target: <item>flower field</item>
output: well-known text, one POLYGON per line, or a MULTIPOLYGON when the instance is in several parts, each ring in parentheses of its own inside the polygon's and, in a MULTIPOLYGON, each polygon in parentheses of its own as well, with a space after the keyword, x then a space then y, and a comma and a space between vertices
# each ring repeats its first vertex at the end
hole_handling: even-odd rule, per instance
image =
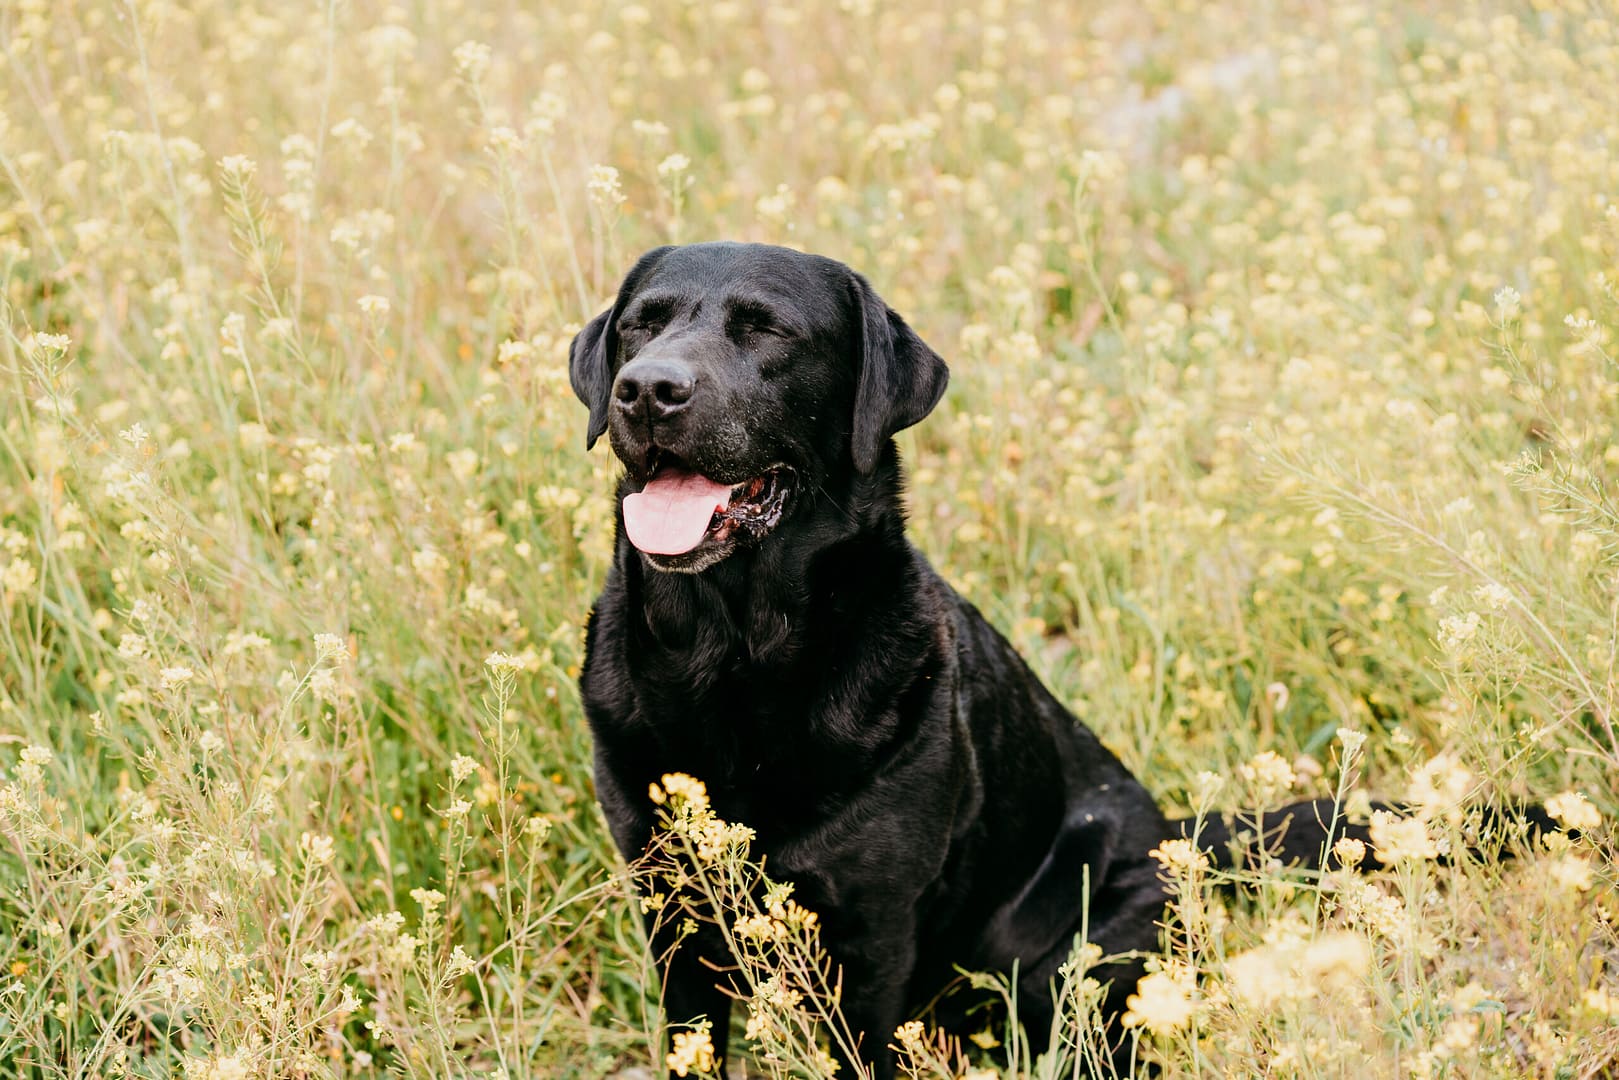
MULTIPOLYGON (((1158 850, 1174 895, 1159 956, 1124 1018, 1135 1061, 1165 1077, 1600 1077, 1619 1071, 1619 895, 1609 831, 1619 796, 1619 9, 1602 2, 1265 3, 808 0, 803 3, 3 0, 0 25, 0 1075, 26 1077, 642 1077, 714 1067, 706 1033, 662 1025, 641 917, 658 903, 656 864, 637 897, 593 800, 588 737, 575 688, 585 619, 611 555, 616 467, 606 445, 584 451, 585 413, 567 385, 566 345, 644 248, 720 237, 788 244, 849 262, 952 364, 951 391, 928 421, 903 435, 913 539, 1021 650, 1035 670, 1177 815, 1333 795, 1352 817, 1386 798, 1412 814, 1371 819, 1384 871, 1218 873, 1186 846, 1158 850), (1568 829, 1503 864, 1461 858, 1491 808, 1541 802, 1568 829)), ((838 1019, 812 913, 759 884, 744 824, 714 820, 700 778, 670 777, 668 844, 713 871, 713 909, 744 951, 746 1075, 817 1075, 838 1019)), ((955 1042, 921 1018, 893 1035, 911 1077, 1052 1080, 1097 1067, 1091 949, 1071 963, 1054 1052, 1036 1061, 997 1023, 955 1042)))

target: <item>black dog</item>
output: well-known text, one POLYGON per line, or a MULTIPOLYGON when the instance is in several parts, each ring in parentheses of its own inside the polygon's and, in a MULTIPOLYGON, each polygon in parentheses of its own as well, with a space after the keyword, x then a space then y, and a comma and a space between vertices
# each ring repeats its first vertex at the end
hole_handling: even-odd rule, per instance
MULTIPOLYGON (((941 578, 905 536, 899 456, 890 436, 928 416, 948 382, 945 362, 847 266, 829 259, 769 246, 717 243, 651 250, 630 271, 612 308, 589 322, 570 347, 571 385, 590 410, 588 444, 606 432, 625 471, 614 565, 590 622, 581 686, 595 741, 597 794, 622 853, 632 860, 644 851, 656 821, 648 784, 673 771, 705 780, 717 814, 755 829, 755 849, 821 920, 823 943, 843 971, 843 1012, 876 1076, 893 1075, 892 1033, 963 969, 1017 971, 1021 1017, 1036 1040, 1050 1026, 1052 982, 1088 912, 1088 937, 1108 954, 1155 949, 1166 896, 1149 849, 1180 832, 1120 762, 1039 682, 1008 642, 941 578)), ((729 961, 700 937, 679 949, 663 974, 665 1010, 676 1023, 707 1017, 723 1062, 730 1002, 715 973, 729 961)), ((1317 862, 1328 835, 1319 806, 1301 803, 1272 817, 1296 823, 1281 839, 1283 857, 1317 862)), ((1109 1010, 1120 1011, 1140 969, 1123 964, 1113 971, 1109 1010)), ((1204 840, 1218 857, 1230 826, 1215 821, 1204 840)))

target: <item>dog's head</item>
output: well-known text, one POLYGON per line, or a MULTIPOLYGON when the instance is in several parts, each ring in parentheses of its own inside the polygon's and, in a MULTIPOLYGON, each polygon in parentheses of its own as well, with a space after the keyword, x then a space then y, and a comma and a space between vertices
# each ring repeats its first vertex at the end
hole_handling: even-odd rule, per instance
POLYGON ((659 570, 699 572, 747 544, 761 544, 816 491, 846 487, 850 477, 872 473, 883 462, 892 434, 926 417, 945 390, 948 374, 943 360, 847 266, 829 259, 764 244, 709 243, 656 249, 643 255, 625 278, 615 303, 578 333, 570 348, 571 386, 590 410, 587 448, 605 432, 627 472, 622 510, 627 537, 659 570))

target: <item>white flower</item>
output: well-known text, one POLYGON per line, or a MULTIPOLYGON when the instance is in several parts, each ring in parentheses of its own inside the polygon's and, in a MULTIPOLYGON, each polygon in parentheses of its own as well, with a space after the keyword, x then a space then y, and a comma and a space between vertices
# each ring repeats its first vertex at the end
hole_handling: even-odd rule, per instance
POLYGON ((1565 890, 1573 892, 1587 891, 1592 885, 1594 877, 1589 860, 1579 855, 1567 854, 1549 864, 1549 873, 1552 879, 1565 890))
POLYGON ((592 166, 586 186, 592 201, 602 208, 611 208, 622 204, 625 200, 620 181, 619 172, 615 167, 600 164, 592 166))
POLYGON ((1494 294, 1494 302, 1500 317, 1504 320, 1512 318, 1519 310, 1521 297, 1517 290, 1510 286, 1504 286, 1494 294))
POLYGON ((35 785, 43 780, 43 768, 53 760, 53 752, 47 747, 35 744, 24 748, 19 755, 19 763, 16 769, 16 778, 24 784, 35 785))
POLYGON ((459 784, 479 769, 479 763, 473 758, 466 755, 458 755, 450 762, 450 771, 453 784, 459 784))
POLYGON ((192 680, 196 674, 194 670, 182 665, 162 668, 160 672, 160 680, 164 689, 171 690, 179 688, 192 680))
POLYGON ((268 441, 268 432, 265 426, 257 422, 250 421, 240 424, 237 431, 238 440, 243 450, 251 452, 261 450, 268 441))
POLYGON ((456 48, 453 55, 457 69, 468 82, 478 82, 490 67, 492 52, 488 45, 473 41, 467 41, 456 48))
POLYGON ((242 155, 231 155, 219 160, 219 170, 229 179, 239 182, 253 175, 256 170, 256 164, 252 159, 242 155))
POLYGON ((20 593, 30 588, 37 578, 37 573, 33 565, 25 559, 19 558, 10 561, 0 572, 0 589, 7 593, 20 593))
POLYGON ((312 865, 325 865, 333 860, 335 852, 335 842, 331 836, 303 832, 298 846, 312 865))
POLYGON ((498 359, 500 364, 504 365, 531 358, 534 352, 533 347, 528 341, 508 340, 500 344, 498 348, 498 359))
POLYGON ((347 662, 349 655, 346 643, 342 637, 336 634, 324 633, 316 633, 314 639, 318 663, 341 666, 347 662))
POLYGON ((1466 612, 1460 615, 1440 619, 1438 636, 1440 645, 1446 652, 1455 652, 1463 645, 1474 640, 1483 622, 1477 612, 1466 612))
POLYGON ((1464 516, 1472 513, 1475 507, 1471 499, 1466 496, 1462 496, 1446 503, 1443 509, 1443 513, 1448 516, 1464 516))
POLYGON ((513 675, 522 669, 522 662, 520 658, 506 653, 497 651, 486 657, 485 664, 495 676, 513 675))
POLYGON ((458 480, 465 481, 471 479, 478 471, 481 461, 480 456, 477 451, 470 448, 464 448, 446 453, 445 459, 452 473, 458 480))
POLYGON ((351 117, 338 122, 331 130, 331 134, 337 139, 350 142, 363 149, 373 138, 372 133, 360 121, 351 117))
POLYGON ((521 153, 524 148, 524 138, 519 132, 507 125, 499 125, 490 130, 487 145, 490 150, 498 155, 515 155, 521 153))

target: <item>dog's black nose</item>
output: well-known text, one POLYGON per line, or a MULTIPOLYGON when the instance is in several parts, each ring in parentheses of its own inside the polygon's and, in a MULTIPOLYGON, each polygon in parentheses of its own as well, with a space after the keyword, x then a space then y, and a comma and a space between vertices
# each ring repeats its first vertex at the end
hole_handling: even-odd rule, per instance
POLYGON ((692 398, 696 384, 695 375, 689 367, 678 361, 664 358, 644 357, 631 361, 622 369, 614 383, 614 394, 618 408, 626 413, 644 412, 653 419, 669 416, 686 407, 692 398))

